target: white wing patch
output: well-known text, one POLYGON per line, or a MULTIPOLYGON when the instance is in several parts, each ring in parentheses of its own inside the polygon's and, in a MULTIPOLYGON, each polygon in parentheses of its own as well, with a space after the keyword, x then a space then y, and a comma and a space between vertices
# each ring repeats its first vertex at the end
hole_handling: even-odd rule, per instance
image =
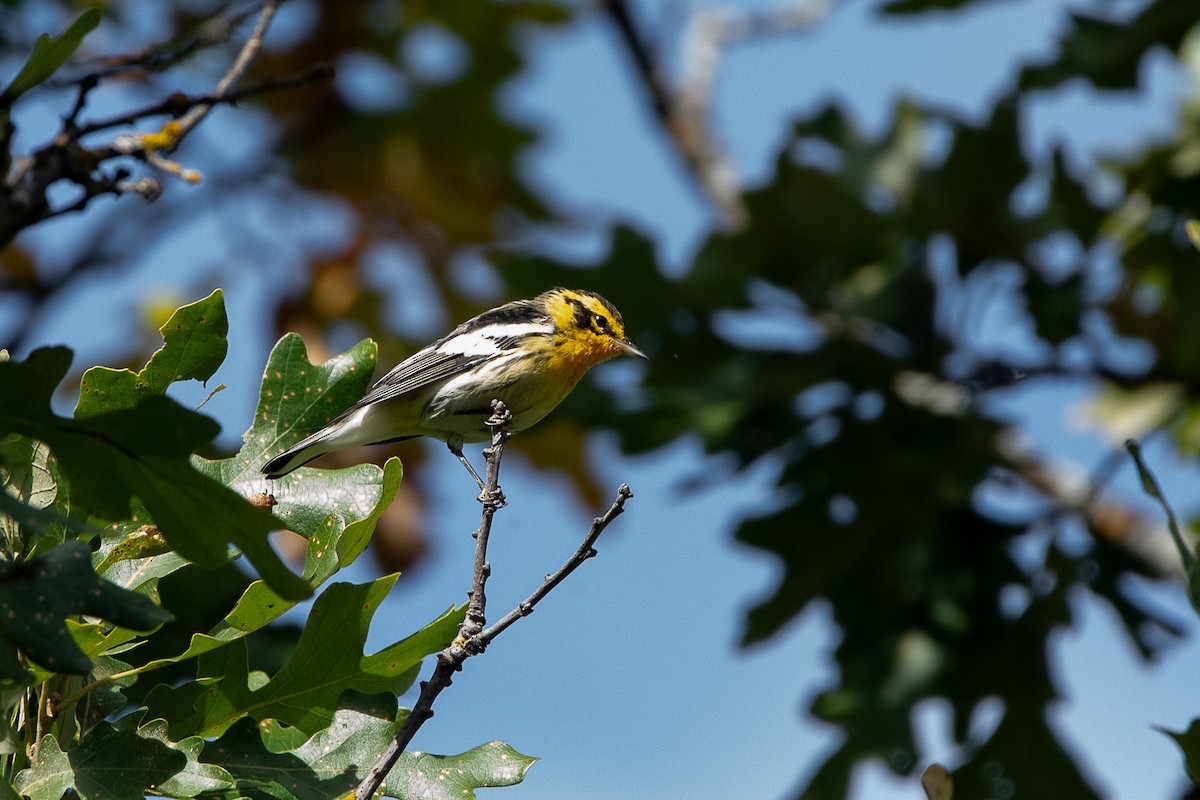
POLYGON ((459 354, 467 356, 485 356, 495 354, 497 341, 508 338, 517 338, 528 335, 551 334, 555 331, 551 323, 507 323, 490 325, 471 331, 452 336, 437 347, 437 352, 459 354))

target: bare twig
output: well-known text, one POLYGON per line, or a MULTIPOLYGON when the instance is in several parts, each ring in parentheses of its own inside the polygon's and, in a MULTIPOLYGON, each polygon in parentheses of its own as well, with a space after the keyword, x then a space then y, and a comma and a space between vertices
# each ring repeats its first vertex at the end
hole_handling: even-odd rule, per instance
POLYGON ((139 72, 148 73, 161 72, 174 66, 202 50, 228 41, 235 29, 241 26, 254 12, 252 8, 229 14, 226 3, 214 13, 204 20, 184 40, 177 42, 167 42, 130 54, 104 57, 91 62, 95 67, 82 76, 63 80, 50 80, 45 85, 50 88, 61 88, 92 80, 139 72))
MULTIPOLYGON (((235 60, 223 77, 219 80, 213 93, 217 97, 227 94, 241 79, 260 51, 267 31, 279 7, 281 0, 265 0, 254 28, 235 60)), ((214 103, 203 103, 190 109, 179 121, 179 132, 176 138, 176 146, 213 108, 214 103)))
POLYGON ((577 550, 559 569, 547 576, 543 583, 524 601, 481 633, 474 639, 480 652, 497 636, 519 619, 532 613, 536 605, 552 590, 587 560, 597 555, 594 546, 599 537, 611 522, 624 511, 624 502, 634 495, 626 484, 621 484, 618 489, 617 497, 609 508, 602 516, 594 518, 589 532, 577 550))
POLYGON ((277 78, 267 78, 239 89, 200 95, 174 94, 159 102, 79 126, 78 135, 83 136, 103 130, 128 125, 145 118, 166 115, 176 115, 187 110, 203 106, 210 108, 220 104, 233 105, 246 98, 273 91, 295 87, 332 78, 333 70, 327 65, 319 64, 298 73, 277 78))
POLYGON ((379 790, 387 776, 423 724, 433 716, 433 704, 442 691, 451 685, 453 677, 460 670, 467 659, 482 652, 492 640, 519 619, 530 614, 538 603, 580 565, 596 554, 594 546, 598 538, 612 521, 623 512, 625 503, 633 494, 623 483, 612 506, 600 517, 596 518, 582 544, 560 568, 546 577, 544 581, 528 598, 486 630, 486 606, 485 585, 491 571, 486 554, 494 513, 505 504, 499 485, 499 468, 504 446, 510 435, 505 429, 512 419, 502 402, 493 401, 493 415, 487 422, 492 431, 492 445, 484 450, 486 460, 485 485, 479 499, 483 506, 480 525, 474 534, 476 542, 471 589, 467 612, 456 639, 440 654, 430 679, 421 683, 420 694, 403 726, 370 768, 354 794, 355 800, 368 800, 379 790))
POLYGON ((788 33, 807 27, 824 17, 828 9, 827 0, 813 0, 764 12, 751 12, 720 8, 701 11, 692 18, 685 35, 684 73, 679 88, 672 87, 661 66, 661 59, 652 46, 638 31, 627 0, 603 0, 602 5, 609 15, 628 50, 650 100, 652 110, 696 183, 709 200, 727 229, 739 230, 746 223, 746 211, 741 199, 742 183, 736 168, 709 129, 709 117, 722 54, 729 45, 758 37, 788 33))

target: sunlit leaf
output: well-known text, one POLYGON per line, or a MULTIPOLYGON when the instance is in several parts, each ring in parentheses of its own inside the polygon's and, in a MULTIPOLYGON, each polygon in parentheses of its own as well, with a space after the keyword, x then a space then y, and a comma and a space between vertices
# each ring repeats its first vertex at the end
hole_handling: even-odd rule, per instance
POLYGON ((178 309, 160 329, 164 344, 138 373, 104 367, 94 367, 86 371, 81 381, 79 400, 75 411, 76 417, 92 416, 107 411, 133 408, 141 397, 164 394, 172 383, 187 380, 206 381, 223 362, 227 351, 228 324, 221 290, 217 289, 206 298, 178 309))
POLYGON ((455 756, 443 756, 417 752, 404 752, 385 782, 383 791, 399 800, 455 800, 462 797, 471 800, 476 797, 475 790, 481 788, 511 786, 521 782, 528 770, 537 760, 519 753, 504 742, 494 741, 455 756))

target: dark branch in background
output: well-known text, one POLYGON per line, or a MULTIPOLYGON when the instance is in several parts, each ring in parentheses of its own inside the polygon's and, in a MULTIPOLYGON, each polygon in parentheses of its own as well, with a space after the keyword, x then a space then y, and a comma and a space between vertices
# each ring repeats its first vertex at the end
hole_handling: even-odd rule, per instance
POLYGON ((628 486, 622 483, 613 503, 603 515, 594 519, 588 533, 574 554, 554 572, 548 575, 540 586, 515 608, 487 629, 485 585, 490 573, 490 565, 487 560, 487 549, 494 513, 505 504, 499 485, 499 468, 505 442, 510 438, 506 428, 512 417, 501 402, 493 401, 493 415, 487 422, 492 431, 492 443, 484 452, 486 462, 485 485, 479 499, 483 506, 480 526, 475 533, 476 545, 468 609, 455 641, 438 656, 436 667, 430 679, 422 682, 419 696, 404 725, 384 752, 380 754, 355 792, 355 800, 369 800, 379 790, 390 771, 422 725, 433 716, 432 706, 439 694, 451 685, 454 674, 461 670, 467 659, 484 651, 493 640, 517 620, 532 613, 537 604, 579 566, 596 554, 595 543, 610 523, 623 512, 625 502, 633 496, 628 486))
POLYGON ((61 88, 92 80, 104 79, 131 73, 146 73, 161 72, 171 68, 201 51, 228 41, 236 29, 254 14, 250 9, 230 14, 223 8, 201 22, 183 41, 163 44, 145 49, 137 53, 106 57, 96 62, 97 66, 82 76, 68 80, 50 80, 46 85, 52 88, 61 88))
POLYGON ((816 0, 765 12, 749 12, 720 8, 704 10, 694 15, 685 32, 684 71, 679 87, 672 86, 662 67, 662 59, 653 46, 638 30, 627 0, 603 0, 601 7, 607 12, 626 47, 647 93, 654 114, 686 166, 688 172, 718 214, 724 228, 738 230, 746 223, 746 211, 741 201, 742 185, 738 172, 709 129, 712 100, 721 57, 729 45, 753 38, 790 33, 811 26, 827 13, 827 0, 816 0))
POLYGON ((1073 474, 1063 467, 1050 464, 1028 450, 1015 435, 1007 435, 999 441, 998 450, 1006 459, 1015 476, 1050 501, 1056 514, 1077 514, 1093 534, 1118 547, 1143 566, 1149 573, 1165 579, 1182 580, 1184 575, 1177 555, 1162 527, 1126 504, 1111 501, 1103 498, 1103 490, 1126 456, 1124 450, 1115 450, 1101 462, 1092 475, 1073 474))
MULTIPOLYGON (((92 123, 78 122, 90 92, 106 77, 114 73, 111 66, 72 81, 79 93, 55 139, 26 157, 16 159, 0 190, 0 248, 6 247, 19 232, 46 219, 86 208, 92 200, 103 195, 137 194, 151 201, 163 191, 159 179, 152 175, 134 177, 128 165, 104 170, 107 161, 130 156, 160 171, 195 182, 201 177, 166 158, 217 104, 234 102, 250 95, 328 78, 330 70, 318 67, 296 76, 265 81, 241 90, 234 89, 260 51, 266 34, 281 0, 265 0, 258 14, 254 29, 211 94, 193 96, 176 94, 157 104, 92 123), (160 114, 173 117, 158 132, 117 134, 108 144, 84 146, 82 137, 160 114), (54 206, 47 195, 50 186, 60 181, 73 182, 82 192, 76 199, 54 206)), ((230 34, 234 25, 213 27, 212 35, 219 33, 230 34)), ((153 60, 146 54, 131 58, 131 63, 145 64, 153 60)), ((176 63, 181 57, 176 53, 165 58, 166 65, 176 63)), ((202 37, 197 47, 208 42, 202 37)))
MULTIPOLYGON (((174 94, 159 102, 131 111, 79 126, 78 131, 80 136, 129 124, 148 117, 168 115, 175 116, 183 112, 200 107, 210 108, 217 105, 235 105, 243 99, 273 91, 301 86, 313 82, 331 79, 334 73, 329 65, 317 65, 294 75, 275 78, 268 78, 239 89, 200 95, 174 94)), ((95 152, 105 153, 104 149, 95 152)))

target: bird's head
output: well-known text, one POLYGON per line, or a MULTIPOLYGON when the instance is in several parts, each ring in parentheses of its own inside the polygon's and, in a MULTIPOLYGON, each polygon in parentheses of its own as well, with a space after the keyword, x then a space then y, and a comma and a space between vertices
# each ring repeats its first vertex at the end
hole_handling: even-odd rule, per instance
POLYGON ((563 357, 585 369, 595 364, 619 355, 629 355, 646 358, 645 354, 627 338, 622 317, 614 305, 599 294, 585 290, 557 288, 540 295, 537 299, 544 307, 556 326, 556 345, 563 357))

